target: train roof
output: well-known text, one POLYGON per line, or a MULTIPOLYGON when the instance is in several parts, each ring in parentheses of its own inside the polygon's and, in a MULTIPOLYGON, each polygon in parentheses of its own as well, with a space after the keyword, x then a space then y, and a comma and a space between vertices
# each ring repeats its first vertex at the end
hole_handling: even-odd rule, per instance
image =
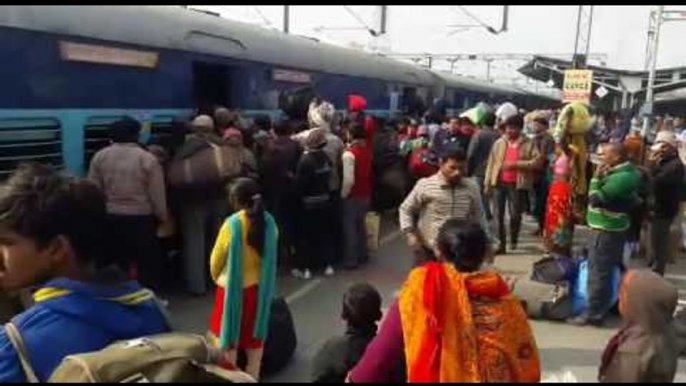
POLYGON ((469 90, 491 94, 506 95, 520 95, 522 94, 521 90, 517 90, 509 87, 481 81, 467 76, 451 74, 446 72, 438 71, 432 72, 441 80, 445 83, 446 87, 451 88, 467 89, 469 90))
POLYGON ((422 68, 384 57, 320 42, 314 39, 291 35, 174 6, 2 6, 0 10, 0 27, 18 28, 56 34, 91 38, 150 47, 196 52, 272 64, 296 69, 335 74, 364 77, 408 84, 427 86, 433 85, 434 80, 430 73, 422 68))

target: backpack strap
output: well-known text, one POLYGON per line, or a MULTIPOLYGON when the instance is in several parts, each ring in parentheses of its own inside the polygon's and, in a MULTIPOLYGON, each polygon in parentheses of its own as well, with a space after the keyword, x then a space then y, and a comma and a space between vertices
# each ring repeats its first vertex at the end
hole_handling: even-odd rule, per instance
POLYGON ((213 150, 214 157, 218 170, 220 178, 224 177, 226 170, 225 166, 221 147, 213 143, 209 142, 208 142, 212 148, 213 150))
POLYGON ((40 382, 31 365, 29 355, 20 332, 16 326, 11 321, 4 326, 8 337, 18 356, 20 363, 25 374, 26 380, 29 383, 40 383, 40 382))

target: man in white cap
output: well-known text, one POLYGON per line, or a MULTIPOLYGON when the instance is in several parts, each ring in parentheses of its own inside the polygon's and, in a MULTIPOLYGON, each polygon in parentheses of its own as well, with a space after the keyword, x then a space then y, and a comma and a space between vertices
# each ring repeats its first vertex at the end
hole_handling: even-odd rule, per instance
POLYGON ((651 148, 650 165, 651 185, 654 201, 653 214, 650 221, 651 248, 649 264, 656 273, 664 275, 666 262, 670 260, 670 228, 679 210, 684 190, 684 166, 678 156, 677 145, 677 138, 674 132, 662 130, 657 134, 655 145, 651 148))

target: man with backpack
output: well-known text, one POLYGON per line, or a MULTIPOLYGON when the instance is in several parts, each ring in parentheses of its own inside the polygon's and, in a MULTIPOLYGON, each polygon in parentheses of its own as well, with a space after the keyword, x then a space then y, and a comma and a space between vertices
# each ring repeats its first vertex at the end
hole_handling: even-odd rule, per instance
POLYGON ((225 142, 214 133, 214 123, 211 117, 202 115, 195 118, 192 124, 191 133, 181 147, 176 153, 169 170, 169 181, 181 211, 181 219, 183 242, 184 279, 187 292, 194 295, 205 295, 209 281, 206 265, 212 246, 210 242, 217 234, 221 224, 229 210, 228 203, 225 197, 225 187, 228 182, 240 176, 246 176, 258 169, 252 153, 243 147, 242 134, 236 129, 229 129, 224 134, 225 142))
POLYGON ((35 304, 12 320, 0 333, 0 382, 47 381, 64 358, 70 355, 100 350, 115 341, 168 332, 169 328, 151 292, 130 281, 118 269, 102 267, 110 244, 115 241, 109 238, 108 221, 104 196, 95 185, 85 180, 64 177, 43 165, 23 165, 0 188, 0 256, 3 263, 0 269, 0 283, 4 292, 37 286, 33 296, 35 304))

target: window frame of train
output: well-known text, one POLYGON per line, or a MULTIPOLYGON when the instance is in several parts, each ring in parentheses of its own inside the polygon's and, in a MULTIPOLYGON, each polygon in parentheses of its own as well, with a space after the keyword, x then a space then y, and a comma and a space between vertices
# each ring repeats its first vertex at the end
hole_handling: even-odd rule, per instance
POLYGON ((173 127, 173 120, 178 116, 167 114, 153 115, 146 113, 146 115, 151 117, 142 120, 134 114, 125 114, 97 115, 89 117, 84 125, 83 157, 85 170, 88 170, 93 157, 98 151, 103 149, 113 143, 112 138, 112 130, 111 126, 116 120, 128 117, 136 119, 141 123, 141 132, 138 143, 142 145, 161 142, 161 138, 173 135, 172 131, 173 127), (91 144, 98 144, 94 146, 91 144))
POLYGON ((21 163, 34 162, 49 165, 58 171, 64 169, 65 162, 63 148, 64 141, 61 121, 55 117, 30 118, 26 117, 0 118, 0 181, 7 179, 21 163))

